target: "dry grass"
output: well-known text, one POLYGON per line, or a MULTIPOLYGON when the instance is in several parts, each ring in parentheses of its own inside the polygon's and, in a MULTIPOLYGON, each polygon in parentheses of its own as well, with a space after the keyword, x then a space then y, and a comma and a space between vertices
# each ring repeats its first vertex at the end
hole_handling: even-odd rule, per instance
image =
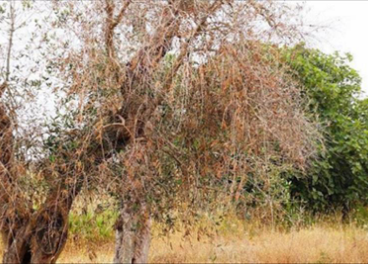
MULTIPOLYGON (((222 263, 226 262, 231 263, 239 262, 244 263, 303 263, 307 262, 314 263, 363 263, 368 261, 368 232, 353 226, 329 226, 319 225, 315 227, 287 232, 272 231, 264 229, 256 228, 234 233, 222 232, 213 239, 205 238, 198 241, 196 237, 190 239, 183 239, 183 233, 177 233, 167 237, 154 236, 150 253, 150 263, 200 263, 217 262, 222 263)), ((113 260, 114 242, 96 243, 83 243, 83 245, 76 245, 73 241, 69 241, 59 260, 59 263, 108 263, 113 260)))

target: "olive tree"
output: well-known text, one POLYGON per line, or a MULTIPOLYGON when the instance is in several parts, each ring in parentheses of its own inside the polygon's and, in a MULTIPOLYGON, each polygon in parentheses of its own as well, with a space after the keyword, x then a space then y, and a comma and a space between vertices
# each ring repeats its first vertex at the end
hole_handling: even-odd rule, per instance
POLYGON ((150 238, 151 217, 160 218, 164 210, 181 207, 190 212, 195 211, 205 199, 208 193, 224 188, 219 182, 228 178, 232 183, 229 189, 232 198, 238 199, 244 182, 250 174, 259 173, 268 163, 279 167, 286 163, 301 170, 308 165, 308 160, 314 153, 314 142, 319 138, 313 124, 305 117, 297 83, 287 73, 287 66, 279 61, 278 46, 298 41, 303 35, 298 26, 294 8, 270 1, 236 1, 232 0, 212 1, 197 0, 137 1, 130 0, 114 1, 107 0, 92 2, 62 2, 46 3, 55 15, 51 17, 49 30, 56 32, 54 40, 49 46, 49 64, 60 84, 52 90, 63 98, 58 107, 64 123, 61 127, 57 125, 50 131, 43 147, 43 155, 33 162, 33 169, 47 184, 43 202, 36 208, 23 196, 17 176, 20 172, 12 140, 12 127, 4 109, 2 114, 5 125, 1 127, 3 159, 2 179, 6 182, 2 198, 2 224, 3 236, 8 242, 4 262, 41 263, 55 263, 67 239, 67 218, 75 198, 83 187, 98 186, 107 190, 119 199, 119 218, 116 223, 116 245, 114 263, 147 263, 150 238))

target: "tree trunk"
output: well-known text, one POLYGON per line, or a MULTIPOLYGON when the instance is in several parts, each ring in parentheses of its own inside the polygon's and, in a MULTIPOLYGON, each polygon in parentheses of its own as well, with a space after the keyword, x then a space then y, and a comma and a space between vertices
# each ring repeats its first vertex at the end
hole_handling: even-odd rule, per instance
POLYGON ((134 204, 128 204, 121 207, 119 218, 115 226, 116 228, 116 238, 114 263, 147 263, 150 243, 150 235, 151 221, 149 211, 146 205, 141 203, 136 203, 134 204))
POLYGON ((63 217, 58 211, 55 217, 51 216, 49 211, 43 210, 42 212, 38 213, 29 220, 28 220, 26 224, 8 234, 6 247, 3 258, 3 263, 55 263, 65 244, 67 236, 67 218, 63 217))
POLYGON ((5 250, 3 258, 3 263, 55 263, 65 245, 67 239, 68 225, 68 215, 75 196, 71 196, 71 191, 64 199, 60 193, 52 192, 49 197, 46 203, 36 212, 18 217, 17 213, 10 218, 2 219, 4 223, 9 223, 7 229, 3 229, 3 239, 5 243, 5 250))

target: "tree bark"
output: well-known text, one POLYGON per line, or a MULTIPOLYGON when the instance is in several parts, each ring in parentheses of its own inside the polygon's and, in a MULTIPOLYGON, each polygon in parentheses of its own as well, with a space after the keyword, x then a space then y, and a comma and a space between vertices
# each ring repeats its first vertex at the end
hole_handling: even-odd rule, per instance
POLYGON ((13 218, 1 219, 6 223, 12 223, 7 232, 3 232, 3 239, 5 242, 5 250, 3 258, 3 263, 55 263, 65 245, 67 239, 68 225, 68 215, 76 193, 70 191, 64 198, 61 192, 52 191, 49 196, 46 203, 37 211, 30 214, 25 214, 21 216, 18 214, 10 216, 13 218))
POLYGON ((134 205, 130 204, 121 206, 119 218, 115 226, 116 230, 116 238, 114 263, 147 263, 150 243, 150 235, 151 221, 149 211, 146 205, 141 203, 135 203, 134 205))

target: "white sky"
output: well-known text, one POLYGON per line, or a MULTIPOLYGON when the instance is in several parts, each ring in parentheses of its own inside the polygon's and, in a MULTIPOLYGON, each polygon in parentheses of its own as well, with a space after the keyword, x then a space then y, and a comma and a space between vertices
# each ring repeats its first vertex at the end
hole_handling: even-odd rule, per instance
MULTIPOLYGON (((360 74, 363 79, 362 87, 368 97, 368 33, 366 29, 368 26, 368 1, 344 0, 346 1, 314 0, 306 0, 306 4, 308 11, 306 18, 305 23, 321 26, 321 31, 314 32, 316 37, 313 46, 327 53, 337 50, 343 53, 348 52, 352 54, 354 58, 352 65, 360 74)), ((302 2, 301 0, 285 0, 291 3, 302 2)))
POLYGON ((322 26, 325 29, 317 33, 317 40, 314 46, 325 52, 332 52, 336 50, 343 52, 348 52, 352 54, 354 58, 351 66, 358 71, 361 76, 363 81, 362 86, 366 96, 368 96, 368 14, 368 1, 357 1, 347 0, 345 1, 306 1, 307 8, 309 8, 309 12, 307 16, 308 22, 322 26))

